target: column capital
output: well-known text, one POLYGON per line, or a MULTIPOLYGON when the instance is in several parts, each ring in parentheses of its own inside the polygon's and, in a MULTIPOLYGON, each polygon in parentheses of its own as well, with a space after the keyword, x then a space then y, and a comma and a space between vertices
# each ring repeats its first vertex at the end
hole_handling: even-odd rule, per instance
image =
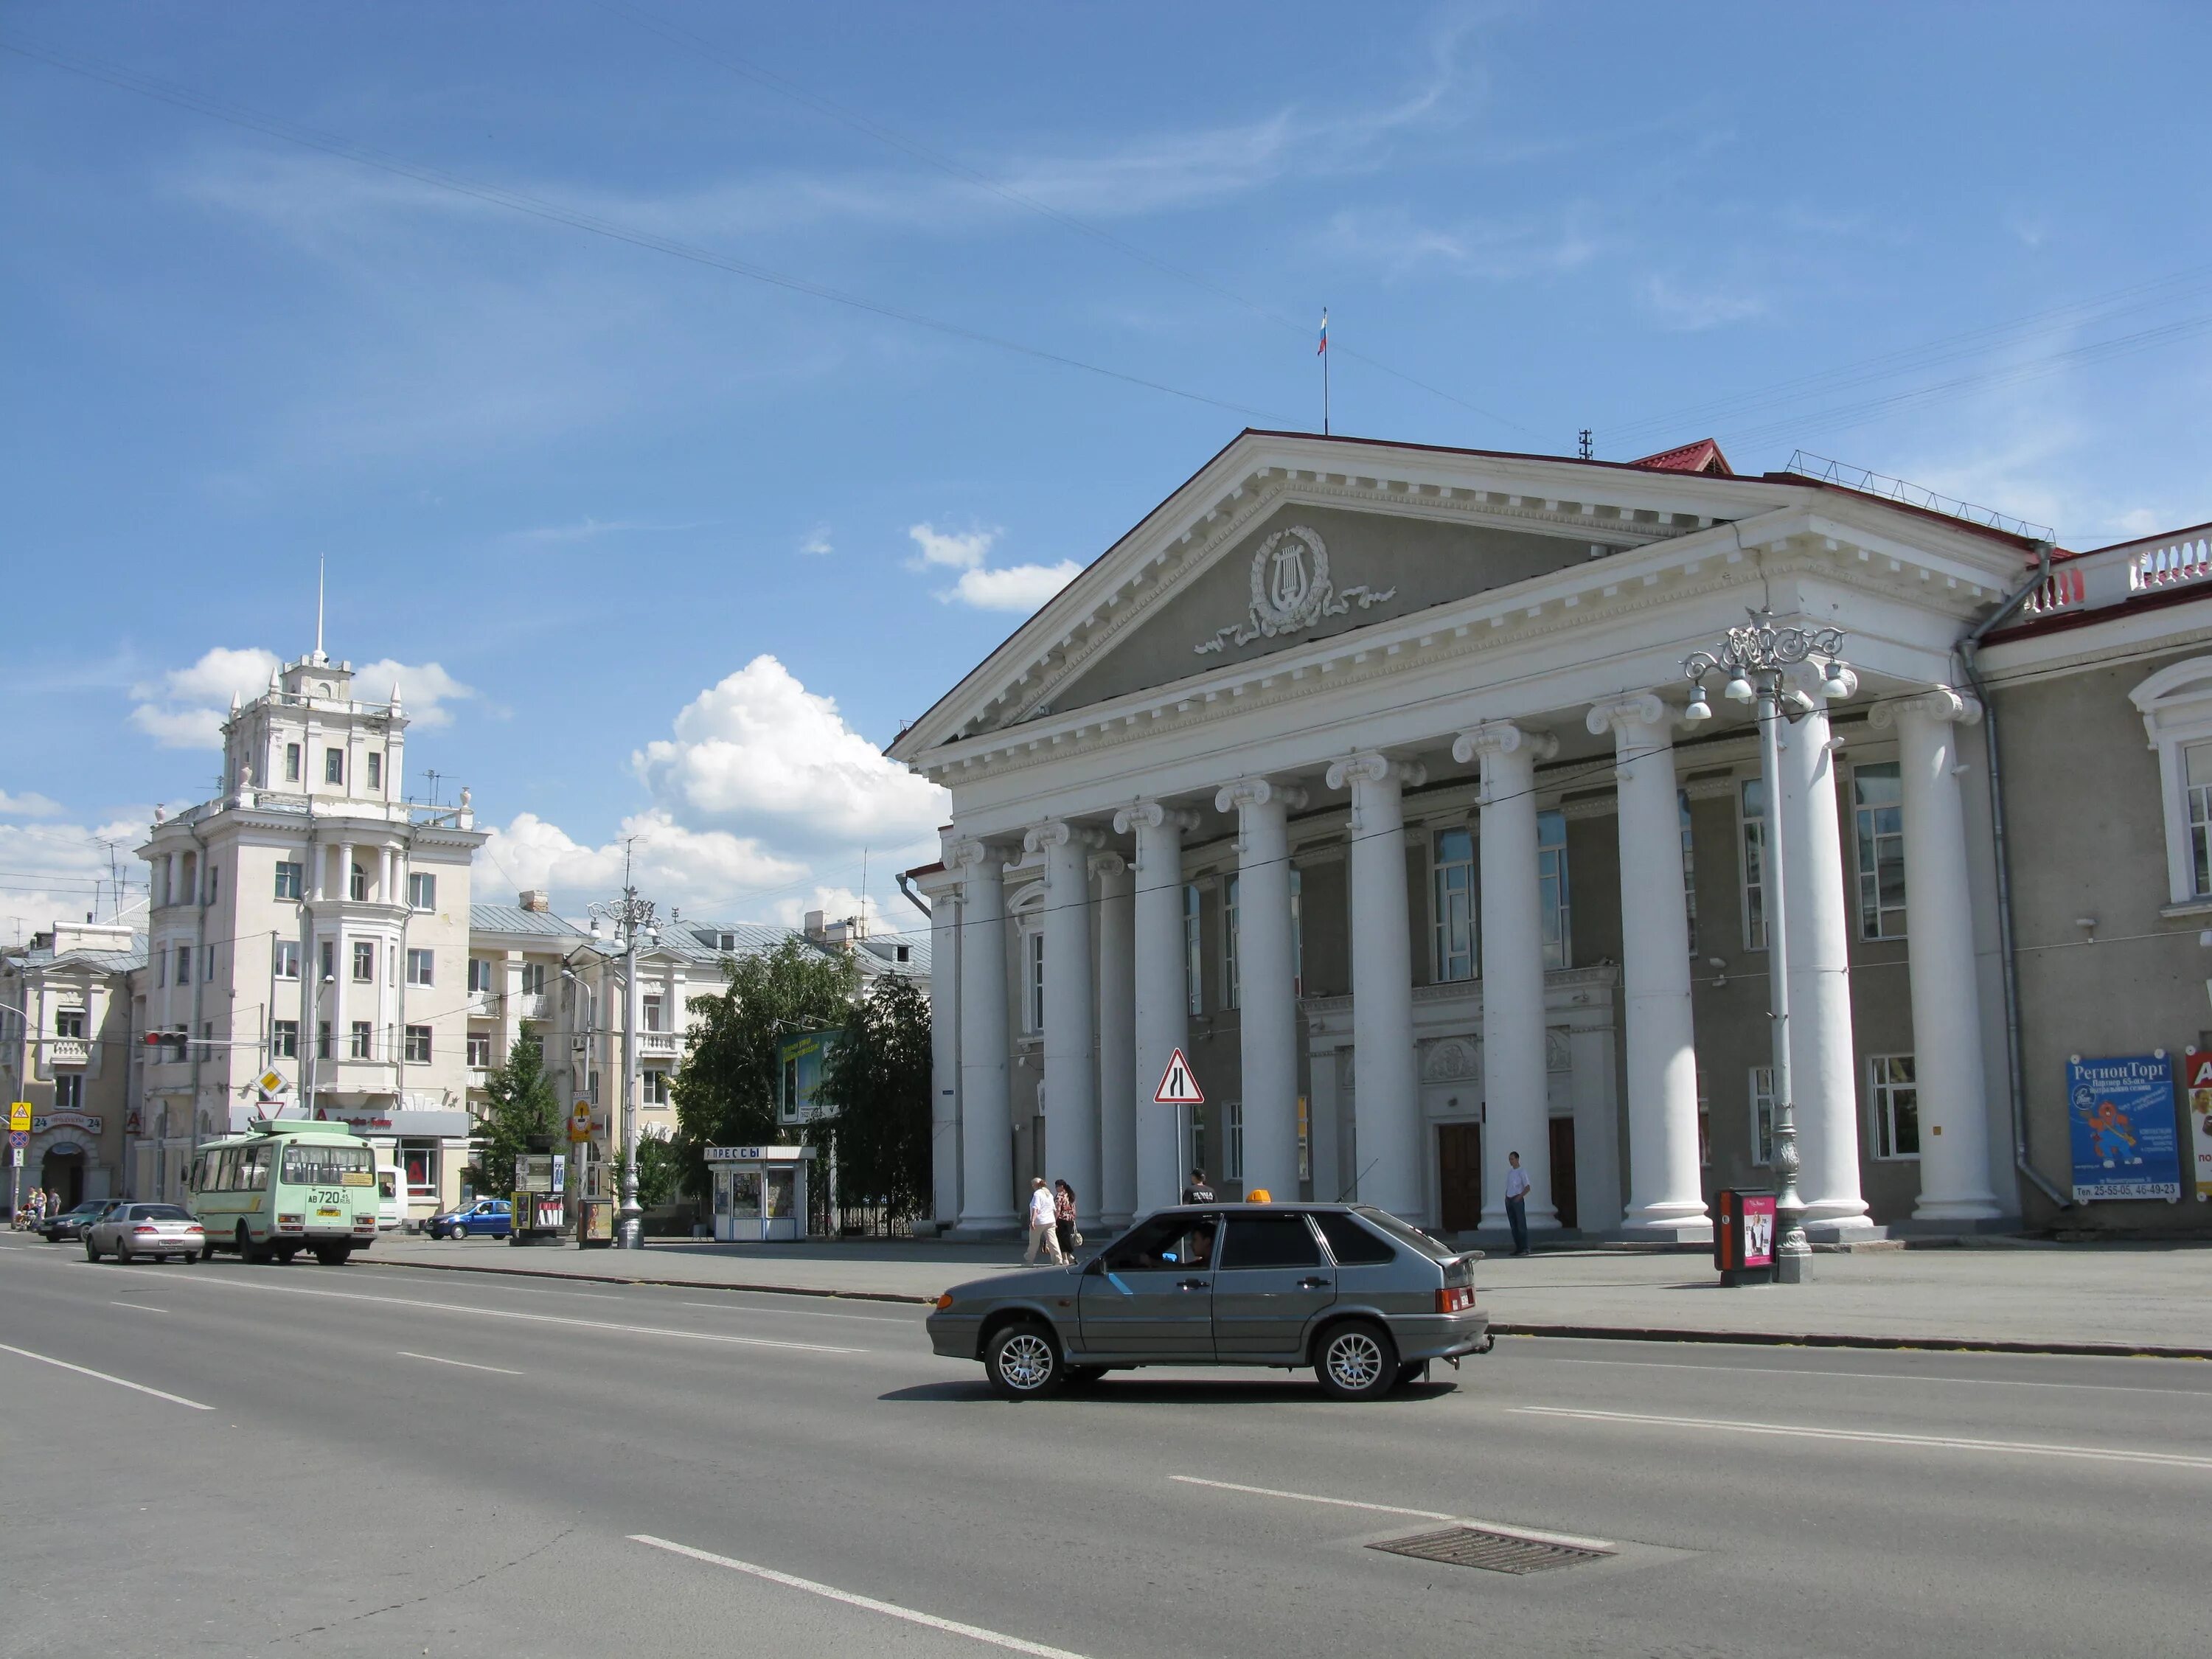
POLYGON ((1154 830, 1170 823, 1184 833, 1194 831, 1200 826, 1200 817, 1196 811, 1169 807, 1156 800, 1140 800, 1116 811, 1112 820, 1115 834, 1125 835, 1139 826, 1154 830))
POLYGON ((1428 779, 1425 767, 1418 763, 1397 762, 1379 752, 1370 751, 1346 756, 1330 764, 1324 781, 1330 790, 1344 789, 1356 782, 1379 783, 1394 775, 1401 787, 1420 787, 1428 779))
POLYGON ((1038 853, 1071 845, 1093 850, 1103 845, 1104 836, 1101 831, 1059 819, 1046 821, 1028 830, 1023 841, 1027 852, 1038 853))
POLYGON ((1280 783, 1263 776, 1241 779, 1222 787, 1216 793, 1216 811, 1225 812, 1279 802, 1286 811, 1302 810, 1307 803, 1307 793, 1298 786, 1280 783))
POLYGON ((1486 723, 1462 732, 1453 744, 1453 757, 1458 763, 1464 765, 1479 758, 1511 755, 1526 749, 1533 761, 1546 761, 1557 755, 1558 739, 1550 733, 1530 731, 1507 720, 1486 723))
POLYGON ((1095 878, 1120 876, 1129 869, 1129 863, 1120 853, 1113 851, 1092 853, 1088 862, 1089 873, 1095 878))
POLYGON ((1903 720, 1916 716, 1935 721, 1969 726, 1979 722, 1983 711, 1981 702, 1971 695, 1941 684, 1919 695, 1878 702, 1869 714, 1869 725, 1878 729, 1892 729, 1903 720))
POLYGON ((1673 726, 1680 717, 1676 710, 1655 693, 1646 690, 1596 702, 1586 714, 1586 728, 1594 735, 1624 734, 1632 727, 1658 727, 1662 732, 1673 726))
POLYGON ((1006 849, 1002 844, 983 838, 959 838, 946 841, 944 844, 945 863, 972 876, 980 871, 988 860, 996 860, 1003 866, 1006 849))

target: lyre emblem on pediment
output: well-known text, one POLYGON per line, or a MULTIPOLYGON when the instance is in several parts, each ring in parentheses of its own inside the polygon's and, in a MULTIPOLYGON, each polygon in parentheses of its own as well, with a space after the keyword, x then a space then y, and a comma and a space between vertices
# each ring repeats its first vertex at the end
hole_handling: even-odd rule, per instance
POLYGON ((1250 605, 1244 622, 1218 629, 1214 637, 1194 647, 1194 654, 1218 653, 1231 644, 1242 646, 1258 639, 1304 630, 1327 616, 1347 614, 1354 602, 1364 609, 1395 597, 1395 588, 1376 592, 1362 584, 1336 592, 1330 580, 1328 550, 1319 533, 1306 526, 1292 526, 1270 534, 1257 549, 1250 569, 1250 605))

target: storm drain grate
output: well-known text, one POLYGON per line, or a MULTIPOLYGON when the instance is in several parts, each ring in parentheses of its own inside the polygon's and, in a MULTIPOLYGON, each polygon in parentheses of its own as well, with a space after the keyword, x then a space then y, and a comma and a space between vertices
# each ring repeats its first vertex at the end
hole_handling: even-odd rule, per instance
POLYGON ((1520 1575, 1606 1559, 1613 1552, 1468 1526, 1455 1526, 1431 1533, 1369 1545, 1370 1548, 1430 1561, 1520 1575))

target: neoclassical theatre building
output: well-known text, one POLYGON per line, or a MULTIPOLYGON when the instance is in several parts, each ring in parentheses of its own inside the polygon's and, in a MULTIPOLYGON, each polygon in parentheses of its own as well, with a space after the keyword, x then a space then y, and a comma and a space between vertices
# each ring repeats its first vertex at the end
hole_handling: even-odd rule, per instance
MULTIPOLYGON (((2098 781, 2130 833, 2100 877, 2124 885, 2109 926, 2166 939, 2153 996, 2112 985, 2141 959, 2074 960, 2100 988, 2081 994, 2055 956, 2008 975, 1984 717, 1989 679, 2015 653, 2023 698, 2132 705, 2132 687, 2207 632, 2209 604, 2157 612, 2180 646, 2150 640, 2130 586, 2055 649, 2045 634, 2094 609, 2047 543, 1797 474, 1738 477, 1711 442, 1626 465, 1250 430, 1234 440, 901 735, 890 752, 952 793, 941 863, 911 873, 932 904, 937 1218, 972 1235, 1012 1227, 1032 1174, 1068 1179, 1091 1228, 1175 1200, 1183 1171, 1202 1165, 1222 1192, 1358 1198, 1452 1233, 1501 1228, 1507 1153, 1529 1171, 1531 1227, 1686 1241, 1705 1237, 1715 1187, 1773 1185, 1769 896, 1783 890, 1802 1187, 1816 1240, 1907 1223, 1953 1230, 2047 1218, 2067 1197, 2063 1051, 2192 1043, 2207 1018, 2197 921, 2172 908, 2212 879, 2155 845, 2161 818, 2188 843, 2191 794, 2109 713, 2081 739, 2097 764, 2015 735, 2027 792, 2098 781), (1843 664, 1807 663, 1780 748, 1778 845, 1768 845, 1756 722, 1712 680, 1708 717, 1689 721, 1683 661, 1756 611, 1844 632, 1843 664), (1178 1109, 1152 1098, 1174 1051, 1187 1054, 1206 1103, 1178 1109)), ((2085 942, 2043 913, 2078 901, 2023 876, 2024 927, 2085 942)))

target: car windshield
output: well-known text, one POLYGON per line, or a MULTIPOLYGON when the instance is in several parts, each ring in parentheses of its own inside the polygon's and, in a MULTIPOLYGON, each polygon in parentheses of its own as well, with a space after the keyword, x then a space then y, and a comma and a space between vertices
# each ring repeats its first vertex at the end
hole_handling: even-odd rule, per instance
POLYGON ((1392 1237, 1438 1262, 1448 1262, 1456 1259, 1460 1253, 1384 1211, 1363 1206, 1356 1212, 1364 1220, 1385 1231, 1392 1237))

